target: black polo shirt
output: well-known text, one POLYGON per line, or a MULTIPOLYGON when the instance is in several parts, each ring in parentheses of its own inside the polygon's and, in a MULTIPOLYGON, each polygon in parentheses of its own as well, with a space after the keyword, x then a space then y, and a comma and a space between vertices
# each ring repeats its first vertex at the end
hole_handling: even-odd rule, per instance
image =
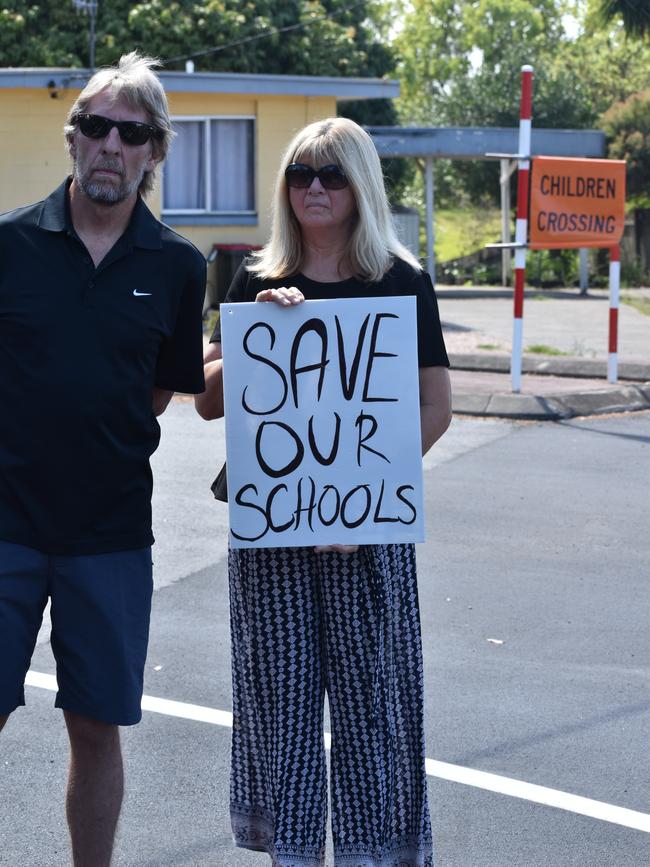
POLYGON ((190 393, 203 391, 201 312, 205 287, 205 261, 190 243, 156 220, 139 198, 128 227, 97 269, 74 230, 69 212, 68 180, 44 201, 0 216, 0 538, 55 554, 87 554, 133 549, 152 544, 151 511, 152 476, 148 460, 159 443, 160 429, 152 410, 152 387, 190 393))

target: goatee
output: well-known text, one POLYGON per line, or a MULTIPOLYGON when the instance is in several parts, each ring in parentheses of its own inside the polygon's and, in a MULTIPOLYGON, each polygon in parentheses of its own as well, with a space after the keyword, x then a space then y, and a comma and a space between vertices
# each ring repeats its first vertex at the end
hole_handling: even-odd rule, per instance
POLYGON ((119 166, 113 163, 106 162, 98 166, 94 166, 87 174, 82 175, 77 161, 75 160, 73 168, 74 179, 83 193, 94 202, 109 205, 115 205, 127 199, 138 190, 144 171, 142 172, 140 177, 133 180, 129 183, 124 182, 124 177, 119 166), (107 182, 92 180, 93 171, 100 169, 116 172, 120 178, 120 183, 117 185, 107 182))

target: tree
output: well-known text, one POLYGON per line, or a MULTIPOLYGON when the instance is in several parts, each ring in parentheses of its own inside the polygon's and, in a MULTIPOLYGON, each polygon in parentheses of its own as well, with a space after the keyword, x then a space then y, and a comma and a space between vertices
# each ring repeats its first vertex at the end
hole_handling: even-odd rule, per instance
POLYGON ((647 0, 600 0, 600 14, 603 21, 608 24, 618 19, 622 19, 625 30, 630 36, 650 36, 650 7, 647 0))
POLYGON ((561 53, 556 60, 558 68, 562 70, 566 81, 572 81, 574 87, 579 87, 583 93, 586 104, 590 108, 588 124, 598 126, 598 118, 614 103, 623 101, 633 94, 650 87, 650 45, 639 41, 631 52, 630 43, 620 26, 615 26, 608 30, 587 28, 574 40, 564 45, 561 53))
POLYGON ((395 36, 393 45, 397 62, 396 70, 401 82, 400 114, 403 122, 409 125, 434 125, 441 122, 440 118, 448 97, 448 83, 468 74, 470 66, 463 29, 464 23, 461 11, 461 5, 445 0, 398 0, 397 7, 402 26, 395 36))
MULTIPOLYGON (((417 0, 403 0, 404 26, 394 41, 398 60, 397 68, 403 87, 402 112, 409 122, 424 122, 428 125, 440 123, 470 125, 477 113, 483 117, 492 117, 497 124, 518 117, 517 91, 520 67, 527 62, 539 67, 542 58, 555 52, 564 35, 559 23, 563 0, 417 0)), ((548 101, 555 102, 557 93, 548 101)))
MULTIPOLYGON (((98 66, 113 63, 120 54, 135 48, 166 61, 166 68, 183 69, 186 57, 195 55, 196 70, 218 70, 234 72, 321 75, 350 75, 381 76, 392 68, 392 57, 373 21, 374 11, 372 0, 349 2, 345 0, 149 0, 133 3, 126 0, 99 0, 97 19, 96 58, 98 66)), ((0 66, 86 66, 88 62, 87 19, 75 11, 71 0, 41 0, 35 3, 24 0, 4 0, 0 13, 0 66)))
MULTIPOLYGON (((566 38, 562 22, 563 13, 570 7, 563 0, 412 0, 405 3, 405 26, 396 39, 396 53, 399 58, 398 71, 403 87, 400 114, 403 123, 430 126, 476 126, 517 127, 519 118, 520 71, 523 64, 532 64, 535 70, 534 99, 534 122, 536 126, 560 128, 589 126, 595 117, 580 76, 567 78, 559 61, 566 38)), ((496 202, 499 196, 498 165, 481 161, 444 163, 439 160, 436 165, 436 181, 439 198, 467 196, 475 202, 487 198, 496 202)))
MULTIPOLYGON (((402 122, 409 125, 492 126, 518 126, 520 70, 525 62, 534 66, 533 123, 536 127, 581 129, 597 127, 600 115, 614 102, 624 100, 634 92, 650 87, 650 46, 639 41, 633 54, 620 23, 603 29, 597 14, 599 0, 402 0, 405 27, 396 35, 395 46, 402 91, 399 107, 402 122), (571 16, 576 26, 567 32, 567 16, 571 16)), ((445 164, 437 160, 436 179, 439 199, 465 197, 477 202, 486 196, 496 202, 498 195, 497 166, 481 161, 445 164)))
POLYGON ((616 159, 625 159, 627 164, 627 197, 634 199, 643 198, 645 207, 649 202, 648 192, 650 188, 650 88, 612 106, 602 117, 602 126, 607 135, 609 147, 609 157, 616 159))
POLYGON ((86 24, 83 18, 75 14, 72 4, 49 2, 34 4, 19 0, 5 0, 0 11, 0 66, 79 66, 86 42, 86 24))

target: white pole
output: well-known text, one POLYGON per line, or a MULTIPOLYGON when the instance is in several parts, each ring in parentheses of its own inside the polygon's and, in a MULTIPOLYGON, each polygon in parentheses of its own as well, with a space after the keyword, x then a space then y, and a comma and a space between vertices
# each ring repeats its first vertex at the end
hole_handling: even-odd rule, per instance
MULTIPOLYGON (((530 160, 525 158, 518 161, 517 215, 516 223, 515 241, 518 246, 515 251, 515 273, 512 352, 511 359, 511 372, 512 392, 519 393, 521 389, 524 291, 526 268, 526 255, 528 216, 528 204, 530 173, 530 160)), ((526 64, 521 71, 521 93, 518 153, 524 157, 529 157, 531 146, 532 112, 532 88, 533 68, 526 64)))
POLYGON ((433 284, 435 285, 435 256, 434 245, 435 241, 434 218, 434 190, 433 167, 433 157, 426 157, 425 162, 425 189, 426 211, 427 256, 427 268, 433 284))
MULTIPOLYGON (((501 230, 501 240, 505 245, 511 241, 510 228, 510 179, 511 171, 509 159, 500 159, 500 189, 502 225, 501 230)), ((504 247, 501 252, 501 264, 502 284, 504 287, 509 285, 511 274, 511 253, 510 249, 504 247)))
POLYGON ((617 383, 618 337, 618 317, 620 286, 620 249, 617 245, 610 249, 609 282, 610 289, 609 300, 609 337, 608 370, 608 381, 613 384, 617 383))
POLYGON ((588 248, 579 248, 579 275, 580 295, 586 295, 588 290, 588 248))

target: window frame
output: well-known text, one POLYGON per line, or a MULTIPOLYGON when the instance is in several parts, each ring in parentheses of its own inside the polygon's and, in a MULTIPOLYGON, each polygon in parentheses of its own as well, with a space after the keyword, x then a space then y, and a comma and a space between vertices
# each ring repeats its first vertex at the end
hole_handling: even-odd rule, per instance
MULTIPOLYGON (((203 114, 199 115, 170 115, 171 122, 201 122, 203 126, 203 140, 205 168, 205 201, 206 207, 201 209, 169 208, 165 207, 164 190, 164 177, 161 181, 160 187, 161 195, 161 216, 174 218, 174 222, 178 223, 183 221, 176 218, 184 217, 209 223, 213 217, 215 222, 223 222, 225 218, 234 217, 233 221, 257 222, 257 197, 258 193, 256 152, 257 148, 257 115, 245 114, 224 114, 214 115, 203 114), (252 174, 253 200, 255 207, 251 210, 214 210, 209 207, 212 193, 212 170, 211 161, 209 157, 211 144, 211 121, 236 120, 253 122, 252 149, 252 174)), ((163 164, 163 174, 165 170, 165 164, 163 164)))

